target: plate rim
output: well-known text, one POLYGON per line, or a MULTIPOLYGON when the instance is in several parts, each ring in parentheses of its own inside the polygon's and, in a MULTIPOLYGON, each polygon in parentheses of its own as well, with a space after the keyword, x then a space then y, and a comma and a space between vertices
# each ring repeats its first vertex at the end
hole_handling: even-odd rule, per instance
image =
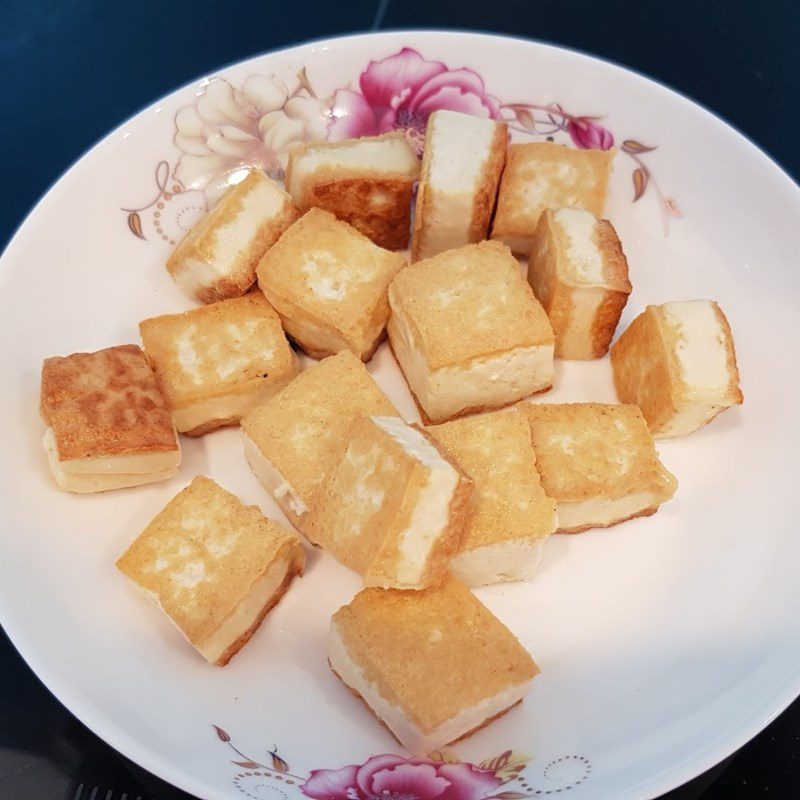
MULTIPOLYGON (((483 30, 439 27, 413 28, 403 27, 347 33, 313 38, 258 52, 211 68, 172 88, 137 109, 82 151, 46 188, 14 229, 0 255, 0 282, 10 268, 5 263, 13 245, 31 223, 39 208, 58 184, 65 179, 96 149, 150 109, 201 80, 267 57, 285 55, 297 50, 360 40, 425 36, 444 39, 455 36, 502 42, 513 41, 560 54, 567 54, 612 68, 646 83, 650 89, 672 97, 701 111, 761 158, 769 164, 772 178, 780 178, 800 206, 800 185, 780 163, 737 127, 700 102, 648 74, 613 60, 547 40, 483 30)), ((165 782, 199 797, 211 800, 215 795, 198 779, 129 733, 113 717, 104 714, 92 700, 82 700, 50 670, 43 667, 36 655, 24 644, 25 636, 7 624, 5 610, 8 606, 0 593, 0 622, 10 642, 45 688, 72 714, 93 733, 122 755, 165 782)), ((616 795, 616 800, 651 800, 684 784, 726 759, 760 733, 800 695, 800 670, 794 681, 788 680, 772 693, 773 702, 751 713, 723 738, 718 737, 706 747, 684 760, 680 768, 662 771, 616 795)))

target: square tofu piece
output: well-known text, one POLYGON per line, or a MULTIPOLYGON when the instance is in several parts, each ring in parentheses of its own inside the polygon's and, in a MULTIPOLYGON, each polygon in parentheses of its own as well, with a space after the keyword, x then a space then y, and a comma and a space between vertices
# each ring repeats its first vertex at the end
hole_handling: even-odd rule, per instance
POLYGON ((324 210, 312 208, 290 228, 265 255, 258 267, 259 286, 280 315, 285 331, 312 357, 321 358, 348 349, 365 361, 369 359, 380 341, 389 315, 387 288, 392 279, 405 265, 405 256, 380 248, 351 226, 324 210))
POLYGON ((489 225, 505 160, 508 136, 506 124, 451 111, 440 110, 434 112, 428 119, 421 179, 417 196, 411 257, 412 261, 431 257, 441 252, 488 239, 489 225))
POLYGON ((628 279, 628 265, 619 240, 611 223, 581 209, 564 208, 558 210, 546 209, 539 218, 528 263, 528 280, 548 315, 555 334, 555 356, 564 359, 595 359, 605 355, 632 287, 628 279))
POLYGON ((409 426, 396 417, 363 416, 355 420, 349 432, 349 439, 337 464, 332 467, 320 491, 316 494, 304 532, 313 543, 324 547, 345 564, 364 576, 366 586, 403 589, 424 589, 442 582, 451 557, 459 547, 472 482, 444 458, 422 431, 409 426))
POLYGON ((547 208, 571 207, 584 209, 599 217, 603 214, 615 150, 575 149, 549 142, 510 145, 498 197, 497 208, 492 230, 492 238, 502 240, 517 253, 529 255, 540 214, 547 208))
POLYGON ((545 494, 537 469, 528 420, 524 412, 515 408, 465 418, 427 428, 427 432, 473 481, 474 489, 470 500, 465 529, 459 551, 450 564, 451 571, 468 585, 476 586, 498 582, 531 579, 534 575, 541 556, 543 542, 557 527, 555 501, 545 494))
POLYGON ((667 302, 659 306, 652 305, 632 321, 611 350, 611 360, 616 390, 621 401, 635 403, 640 407, 655 438, 669 438, 685 435, 707 424, 726 408, 743 403, 743 396, 739 386, 739 375, 731 330, 727 319, 716 302, 708 300, 667 302))
POLYGON ((188 296, 205 304, 243 295, 256 281, 256 266, 266 250, 273 245, 281 234, 299 215, 286 192, 259 169, 250 170, 245 179, 227 191, 212 210, 201 219, 179 244, 168 259, 167 269, 180 289, 188 296))
POLYGON ((497 242, 483 242, 443 253, 405 268, 395 279, 388 290, 391 313, 388 330, 392 348, 421 409, 429 422, 440 422, 469 413, 508 405, 530 394, 552 388, 554 336, 546 314, 520 272, 519 265, 507 247, 497 242))
POLYGON ((286 185, 296 206, 302 211, 315 207, 324 209, 353 226, 380 247, 393 250, 406 248, 410 232, 410 216, 413 186, 419 177, 420 165, 418 158, 402 133, 395 132, 376 137, 368 137, 340 142, 312 142, 290 153, 286 177, 286 185))
POLYGON ((442 587, 416 592, 366 588, 332 617, 327 659, 333 672, 343 681, 414 755, 421 756, 471 734, 511 708, 527 694, 539 668, 511 631, 499 620, 457 579, 449 575, 442 587))
POLYGON ((200 476, 171 500, 117 561, 117 567, 159 605, 186 638, 208 662, 223 666, 248 642, 267 614, 279 601, 296 575, 302 575, 305 563, 305 552, 297 537, 266 518, 256 506, 246 506, 234 495, 226 491, 211 479, 200 476))
POLYGON ((297 359, 284 335, 278 315, 259 291, 244 296, 197 308, 181 314, 167 315, 142 321, 140 329, 145 351, 170 401, 177 431, 193 435, 199 435, 223 426, 237 424, 243 414, 266 401, 295 377, 298 371, 297 359))
POLYGON ((656 512, 660 504, 673 496, 677 487, 677 480, 659 461, 651 434, 638 407, 634 405, 616 405, 592 403, 548 404, 526 402, 519 405, 528 415, 537 464, 546 493, 555 500, 559 526, 558 533, 577 533, 590 528, 607 527, 638 516, 647 516, 656 512))
POLYGON ((353 420, 358 414, 397 415, 395 408, 383 394, 358 358, 347 351, 308 368, 265 404, 246 415, 241 422, 246 457, 257 478, 273 496, 292 524, 299 528, 313 496, 322 482, 328 470, 337 460, 353 420))
POLYGON ((136 345, 122 345, 91 353, 78 353, 65 357, 47 358, 42 365, 40 413, 47 428, 44 445, 56 483, 63 490, 81 493, 88 493, 139 485, 168 479, 175 474, 180 463, 180 449, 167 400, 143 352, 136 345))

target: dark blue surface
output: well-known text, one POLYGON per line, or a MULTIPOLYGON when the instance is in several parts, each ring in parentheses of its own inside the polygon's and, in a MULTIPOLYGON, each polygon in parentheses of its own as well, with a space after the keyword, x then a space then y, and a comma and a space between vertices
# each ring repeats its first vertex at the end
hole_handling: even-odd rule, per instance
MULTIPOLYGON (((457 27, 492 30, 543 39, 613 59, 672 85, 731 121, 797 178, 800 174, 800 151, 795 130, 800 89, 800 11, 796 2, 608 2, 552 0, 491 0, 468 3, 439 0, 348 0, 344 3, 252 2, 72 2, 0 0, 0 162, 3 180, 0 195, 0 247, 4 244, 40 195, 80 155, 111 128, 173 87, 234 60, 311 38, 382 27, 457 27)), ((4 637, 0 636, 0 800, 120 800, 121 796, 178 800, 188 796, 163 784, 111 750, 62 708, 35 678, 4 637)), ((796 703, 761 735, 722 765, 668 797, 672 800, 734 800, 765 797, 792 798, 800 796, 800 704, 796 703)))

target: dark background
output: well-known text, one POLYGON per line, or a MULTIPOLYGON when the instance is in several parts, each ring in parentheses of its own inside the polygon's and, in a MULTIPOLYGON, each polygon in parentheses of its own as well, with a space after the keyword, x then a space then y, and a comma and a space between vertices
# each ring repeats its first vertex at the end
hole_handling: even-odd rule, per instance
MULTIPOLYGON (((74 160, 110 129, 172 88, 221 66, 267 50, 338 33, 404 27, 440 27, 485 30, 525 36, 577 48, 621 63, 671 85, 730 121, 778 161, 796 180, 800 174, 800 149, 797 132, 800 85, 800 5, 796 2, 761 2, 566 0, 346 0, 336 3, 258 0, 96 2, 0 0, 0 166, 3 182, 0 194, 0 246, 4 246, 33 204, 74 160)), ((153 778, 111 750, 69 714, 38 681, 0 633, 0 800, 120 800, 126 792, 129 799, 185 800, 188 796, 153 778)), ((672 800, 800 797, 800 703, 796 703, 757 738, 725 762, 668 797, 672 800)))

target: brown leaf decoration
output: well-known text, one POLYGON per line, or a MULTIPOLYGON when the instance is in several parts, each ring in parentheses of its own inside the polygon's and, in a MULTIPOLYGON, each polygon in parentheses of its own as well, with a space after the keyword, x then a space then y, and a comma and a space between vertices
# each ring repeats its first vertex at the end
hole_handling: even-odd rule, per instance
POLYGON ((522 127, 526 130, 534 134, 537 130, 535 117, 531 111, 523 107, 517 107, 514 111, 517 120, 522 127))
POLYGON ((495 770, 495 776, 504 784, 518 777, 523 771, 530 760, 530 756, 515 752, 511 752, 507 762, 502 766, 495 770))
POLYGON ((675 218, 682 218, 683 216, 682 212, 673 198, 665 198, 663 201, 663 206, 666 213, 675 218))
POLYGON ((497 756, 483 761, 478 766, 483 769, 496 771, 507 765, 511 758, 512 752, 510 749, 497 756))
POLYGON ((509 767, 505 767, 495 772, 495 777, 501 781, 501 785, 516 779, 525 768, 526 764, 519 764, 509 767))
POLYGON ((219 739, 224 742, 230 742, 230 737, 227 732, 217 725, 213 725, 219 739))
POLYGON ((134 235, 143 240, 147 240, 143 233, 142 228, 141 219, 137 211, 133 211, 129 213, 127 220, 129 228, 134 235))
POLYGON ((428 754, 428 758, 431 760, 440 762, 446 764, 457 764, 461 762, 457 755, 451 751, 445 750, 435 750, 428 754))
POLYGON ((637 154, 641 154, 651 152, 655 150, 657 146, 647 146, 635 140, 629 139, 623 141, 622 148, 625 152, 637 154))
POLYGON ((634 170, 633 175, 634 193, 633 202, 635 202, 641 198, 647 188, 648 178, 648 174, 641 168, 638 167, 634 170))
POLYGON ((251 769, 255 769, 262 765, 252 761, 232 761, 231 763, 235 764, 244 768, 251 769))
POLYGON ((524 793, 513 791, 505 791, 491 797, 487 800, 518 800, 529 796, 524 793))
POLYGON ((277 752, 277 748, 272 749, 274 750, 269 751, 272 759, 273 768, 278 772, 289 772, 289 765, 283 758, 279 756, 277 752))

